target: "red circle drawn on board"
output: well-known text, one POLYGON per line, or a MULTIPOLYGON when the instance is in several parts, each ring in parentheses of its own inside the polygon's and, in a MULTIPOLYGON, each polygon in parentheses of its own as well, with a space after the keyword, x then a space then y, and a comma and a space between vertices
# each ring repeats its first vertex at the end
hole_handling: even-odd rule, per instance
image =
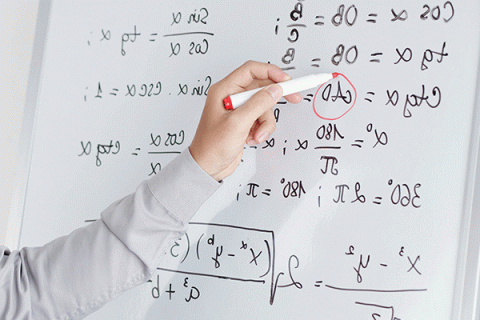
POLYGON ((339 119, 348 113, 354 106, 356 102, 357 96, 357 92, 355 88, 349 79, 344 75, 340 73, 333 73, 335 79, 338 75, 339 76, 343 77, 351 86, 353 89, 355 94, 355 98, 351 107, 341 115, 335 118, 327 118, 322 116, 316 111, 315 104, 316 98, 318 93, 325 83, 324 83, 318 88, 313 100, 313 109, 316 115, 322 119, 327 120, 337 120, 339 119))

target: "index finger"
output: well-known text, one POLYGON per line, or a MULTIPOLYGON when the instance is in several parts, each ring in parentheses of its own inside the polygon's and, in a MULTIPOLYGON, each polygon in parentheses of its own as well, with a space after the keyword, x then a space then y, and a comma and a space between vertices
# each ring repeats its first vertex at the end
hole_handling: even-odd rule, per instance
POLYGON ((264 80, 270 80, 273 82, 281 82, 292 79, 289 75, 282 71, 278 66, 266 63, 252 61, 248 61, 235 70, 221 81, 225 85, 224 89, 226 94, 233 94, 245 91, 249 85, 256 80, 261 80, 258 82, 264 82, 264 80))

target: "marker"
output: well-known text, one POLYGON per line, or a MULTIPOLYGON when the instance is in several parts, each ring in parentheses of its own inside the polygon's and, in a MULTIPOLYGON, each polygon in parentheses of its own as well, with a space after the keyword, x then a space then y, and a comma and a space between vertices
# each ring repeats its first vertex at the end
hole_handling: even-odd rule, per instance
MULTIPOLYGON (((322 73, 320 74, 314 74, 294 79, 279 83, 278 84, 282 87, 284 96, 302 91, 316 87, 338 76, 338 73, 322 73)), ((224 105, 227 110, 231 110, 235 109, 243 104, 253 96, 257 92, 264 88, 258 88, 251 90, 232 95, 224 99, 224 105)))

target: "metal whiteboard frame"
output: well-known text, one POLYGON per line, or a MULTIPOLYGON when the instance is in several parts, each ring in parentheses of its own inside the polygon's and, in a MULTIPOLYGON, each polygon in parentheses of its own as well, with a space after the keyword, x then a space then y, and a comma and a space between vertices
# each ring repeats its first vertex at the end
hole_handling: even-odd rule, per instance
POLYGON ((19 249, 19 243, 24 212, 24 208, 28 185, 31 162, 32 149, 35 130, 36 109, 41 77, 44 52, 49 27, 51 0, 40 0, 38 9, 33 49, 28 80, 24 114, 22 125, 18 156, 18 173, 15 180, 6 233, 5 245, 12 250, 19 249))
POLYGON ((480 299, 479 293, 480 277, 480 57, 477 68, 476 90, 474 101, 474 110, 472 116, 472 128, 470 136, 468 162, 466 176, 472 178, 465 181, 465 192, 464 197, 463 212, 457 256, 457 270, 455 279, 454 298, 451 318, 460 320, 465 319, 480 320, 480 311, 479 307, 480 299))

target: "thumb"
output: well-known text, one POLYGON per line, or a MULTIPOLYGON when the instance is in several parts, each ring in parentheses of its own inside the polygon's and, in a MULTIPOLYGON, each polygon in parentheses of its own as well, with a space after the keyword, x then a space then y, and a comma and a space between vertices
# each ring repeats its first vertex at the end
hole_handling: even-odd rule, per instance
POLYGON ((256 93, 246 102, 240 107, 235 110, 241 117, 247 119, 252 123, 258 119, 262 115, 274 106, 283 95, 283 90, 281 86, 277 84, 273 84, 265 88, 264 88, 256 93))

